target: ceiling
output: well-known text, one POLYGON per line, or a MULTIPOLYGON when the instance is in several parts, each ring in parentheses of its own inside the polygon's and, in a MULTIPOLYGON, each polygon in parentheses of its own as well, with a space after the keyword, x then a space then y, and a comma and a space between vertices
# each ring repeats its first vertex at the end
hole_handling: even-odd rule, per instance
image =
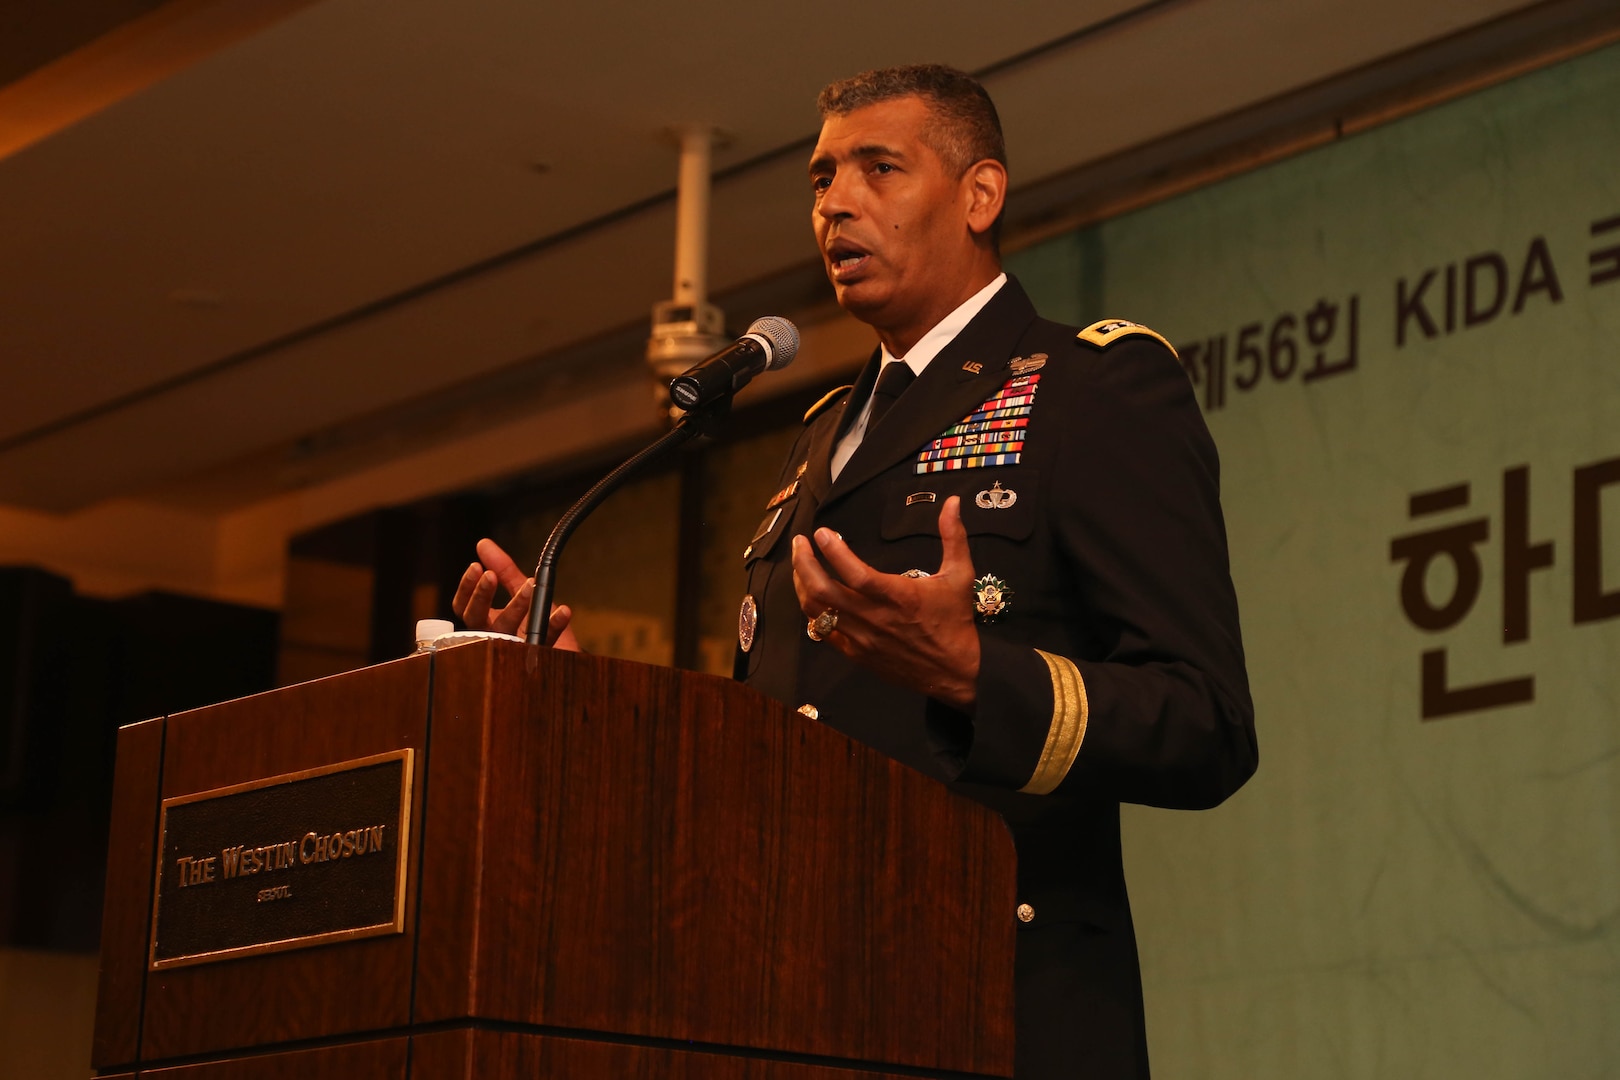
POLYGON ((804 163, 818 123, 812 100, 823 83, 871 66, 936 59, 982 73, 1002 113, 1017 193, 1447 39, 1531 6, 1519 0, 1195 0, 781 5, 705 0, 659 5, 619 0, 569 5, 526 0, 318 0, 0 161, 0 503, 65 513, 112 497, 171 490, 396 411, 494 386, 514 371, 575 364, 606 340, 635 341, 653 303, 670 294, 675 156, 669 130, 700 122, 723 130, 713 202, 710 284, 737 323, 747 290, 813 264, 804 163))

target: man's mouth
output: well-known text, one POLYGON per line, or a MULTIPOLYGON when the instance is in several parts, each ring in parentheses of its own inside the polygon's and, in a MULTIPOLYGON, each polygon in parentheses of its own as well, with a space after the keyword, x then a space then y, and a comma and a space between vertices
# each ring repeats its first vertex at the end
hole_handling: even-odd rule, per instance
POLYGON ((834 281, 844 282, 852 279, 862 271, 870 260, 869 253, 853 245, 840 241, 831 245, 828 252, 828 262, 834 281))

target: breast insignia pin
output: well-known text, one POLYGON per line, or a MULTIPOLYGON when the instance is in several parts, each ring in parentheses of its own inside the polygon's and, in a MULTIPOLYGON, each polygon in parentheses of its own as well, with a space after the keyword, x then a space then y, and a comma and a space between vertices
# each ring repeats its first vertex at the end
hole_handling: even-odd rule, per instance
POLYGON ((1013 592, 1004 581, 993 574, 986 573, 974 581, 972 586, 976 597, 975 609, 982 621, 989 622, 1000 616, 1009 606, 1013 592))
POLYGON ((982 490, 975 495, 975 504, 979 507, 985 509, 1004 509, 1011 508, 1016 502, 1018 497, 1015 491, 1008 489, 1004 489, 999 481, 994 482, 990 489, 982 490))
POLYGON ((739 646, 744 653, 750 652, 755 639, 758 613, 756 600, 750 593, 743 598, 739 612, 738 631, 739 646))
POLYGON ((785 487, 776 493, 767 503, 765 509, 768 511, 781 506, 796 495, 802 482, 797 476, 785 487))
POLYGON ((1016 377, 1032 373, 1041 369, 1048 360, 1048 355, 1044 353, 1035 353, 1027 357, 1016 357, 1008 363, 1008 368, 1016 377))
POLYGON ((742 557, 745 562, 752 556, 755 547, 775 526, 782 514, 782 508, 779 507, 773 511, 768 510, 760 525, 744 551, 742 557))

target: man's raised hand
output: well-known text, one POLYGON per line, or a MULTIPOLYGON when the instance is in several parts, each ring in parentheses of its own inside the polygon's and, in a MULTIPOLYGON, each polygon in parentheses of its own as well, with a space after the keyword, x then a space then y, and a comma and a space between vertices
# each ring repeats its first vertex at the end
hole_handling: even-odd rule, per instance
MULTIPOLYGON (((502 548, 486 537, 477 543, 477 553, 481 562, 472 562, 461 578, 451 606, 455 614, 469 630, 489 630, 510 634, 521 634, 531 607, 533 583, 502 548), (499 587, 504 587, 511 598, 502 608, 492 608, 499 587)), ((547 638, 548 644, 570 651, 579 651, 579 646, 570 626, 571 611, 566 605, 554 605, 550 614, 547 638)))
POLYGON ((975 705, 980 653, 972 601, 973 568, 958 497, 952 496, 943 505, 938 522, 943 549, 940 567, 932 576, 915 578, 878 572, 855 555, 839 535, 826 527, 816 531, 815 544, 837 577, 826 573, 807 537, 793 537, 794 584, 801 608, 808 620, 830 609, 838 613, 836 629, 822 635, 824 641, 886 680, 910 688, 965 712, 975 705))

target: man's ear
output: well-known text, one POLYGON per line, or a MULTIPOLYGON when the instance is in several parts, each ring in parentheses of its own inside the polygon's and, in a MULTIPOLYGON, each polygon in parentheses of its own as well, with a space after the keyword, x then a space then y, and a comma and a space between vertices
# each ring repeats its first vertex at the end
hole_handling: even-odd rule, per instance
POLYGON ((1005 166, 992 159, 985 159, 971 166, 963 178, 969 199, 967 221, 970 231, 976 235, 982 235, 988 232, 1003 210, 1007 187, 1007 172, 1005 166))

